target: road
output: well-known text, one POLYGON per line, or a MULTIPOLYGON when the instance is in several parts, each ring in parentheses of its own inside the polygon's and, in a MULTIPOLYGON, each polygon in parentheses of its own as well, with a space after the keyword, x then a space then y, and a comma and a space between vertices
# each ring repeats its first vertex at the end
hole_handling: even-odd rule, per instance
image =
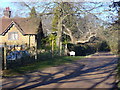
POLYGON ((10 88, 17 89, 22 88, 22 89, 26 88, 28 89, 43 88, 47 88, 51 89, 56 88, 56 89, 63 88, 83 88, 91 90, 91 89, 96 88, 101 88, 112 89, 115 85, 115 75, 116 75, 115 71, 118 59, 117 56, 109 53, 97 53, 93 55, 83 59, 75 61, 74 63, 70 64, 63 65, 54 67, 47 68, 41 71, 32 72, 27 74, 23 76, 17 76, 9 78, 3 79, 2 82, 3 82, 2 85, 3 88, 10 88))

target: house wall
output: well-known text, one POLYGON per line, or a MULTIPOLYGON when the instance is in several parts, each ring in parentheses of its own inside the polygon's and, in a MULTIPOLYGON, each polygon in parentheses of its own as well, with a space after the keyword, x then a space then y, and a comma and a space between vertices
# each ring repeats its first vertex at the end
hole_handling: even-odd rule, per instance
POLYGON ((4 36, 0 35, 0 45, 4 44, 6 41, 7 45, 24 45, 26 43, 29 45, 30 42, 30 46, 35 46, 35 35, 26 35, 24 36, 15 26, 14 24, 10 29, 4 36), (11 32, 18 32, 19 38, 18 40, 9 40, 8 37, 8 33, 11 32))

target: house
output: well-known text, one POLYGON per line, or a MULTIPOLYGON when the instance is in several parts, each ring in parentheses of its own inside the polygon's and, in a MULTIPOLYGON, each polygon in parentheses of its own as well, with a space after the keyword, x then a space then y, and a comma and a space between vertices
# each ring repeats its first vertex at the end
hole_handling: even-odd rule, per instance
POLYGON ((37 42, 37 37, 38 33, 41 33, 41 28, 40 23, 41 25, 40 19, 32 18, 21 18, 17 17, 15 18, 11 18, 11 12, 9 7, 7 7, 4 11, 4 15, 1 19, 0 17, 0 46, 3 46, 5 42, 8 45, 26 45, 26 43, 29 47, 36 46, 37 42))

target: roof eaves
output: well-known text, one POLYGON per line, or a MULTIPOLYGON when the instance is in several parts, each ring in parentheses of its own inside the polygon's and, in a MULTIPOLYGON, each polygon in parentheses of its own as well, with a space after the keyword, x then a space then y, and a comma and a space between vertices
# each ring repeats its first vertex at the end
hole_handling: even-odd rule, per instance
POLYGON ((13 23, 22 34, 25 35, 24 31, 19 27, 20 26, 16 24, 18 23, 16 23, 13 21, 12 20, 13 23))
POLYGON ((7 34, 5 33, 8 32, 9 28, 13 25, 12 21, 3 31, 1 34, 3 35, 7 34))
POLYGON ((5 35, 12 26, 13 25, 15 25, 20 32, 24 35, 25 35, 22 29, 13 21, 3 30, 4 31, 0 34, 3 35, 5 35))

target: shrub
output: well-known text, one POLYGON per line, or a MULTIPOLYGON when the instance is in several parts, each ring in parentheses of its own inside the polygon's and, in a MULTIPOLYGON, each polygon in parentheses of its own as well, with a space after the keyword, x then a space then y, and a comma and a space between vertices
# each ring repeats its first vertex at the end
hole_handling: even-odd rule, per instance
POLYGON ((67 47, 69 51, 74 51, 74 49, 75 45, 71 43, 69 43, 68 42, 67 47))
POLYGON ((78 44, 76 45, 72 44, 68 44, 68 50, 71 51, 75 51, 77 57, 78 56, 83 56, 94 53, 96 51, 94 47, 92 46, 90 45, 92 44, 78 44))
POLYGON ((76 56, 83 56, 87 55, 92 54, 98 51, 110 51, 110 48, 106 41, 99 41, 97 42, 87 43, 81 44, 83 43, 79 44, 75 45, 76 44, 70 44, 69 42, 68 46, 68 50, 71 51, 73 50, 74 52, 75 50, 76 56))
POLYGON ((91 54, 96 52, 95 48, 92 46, 88 44, 80 44, 75 46, 75 51, 77 56, 83 56, 91 54))
POLYGON ((102 41, 102 43, 100 43, 99 50, 100 51, 110 51, 110 48, 106 41, 102 41))

